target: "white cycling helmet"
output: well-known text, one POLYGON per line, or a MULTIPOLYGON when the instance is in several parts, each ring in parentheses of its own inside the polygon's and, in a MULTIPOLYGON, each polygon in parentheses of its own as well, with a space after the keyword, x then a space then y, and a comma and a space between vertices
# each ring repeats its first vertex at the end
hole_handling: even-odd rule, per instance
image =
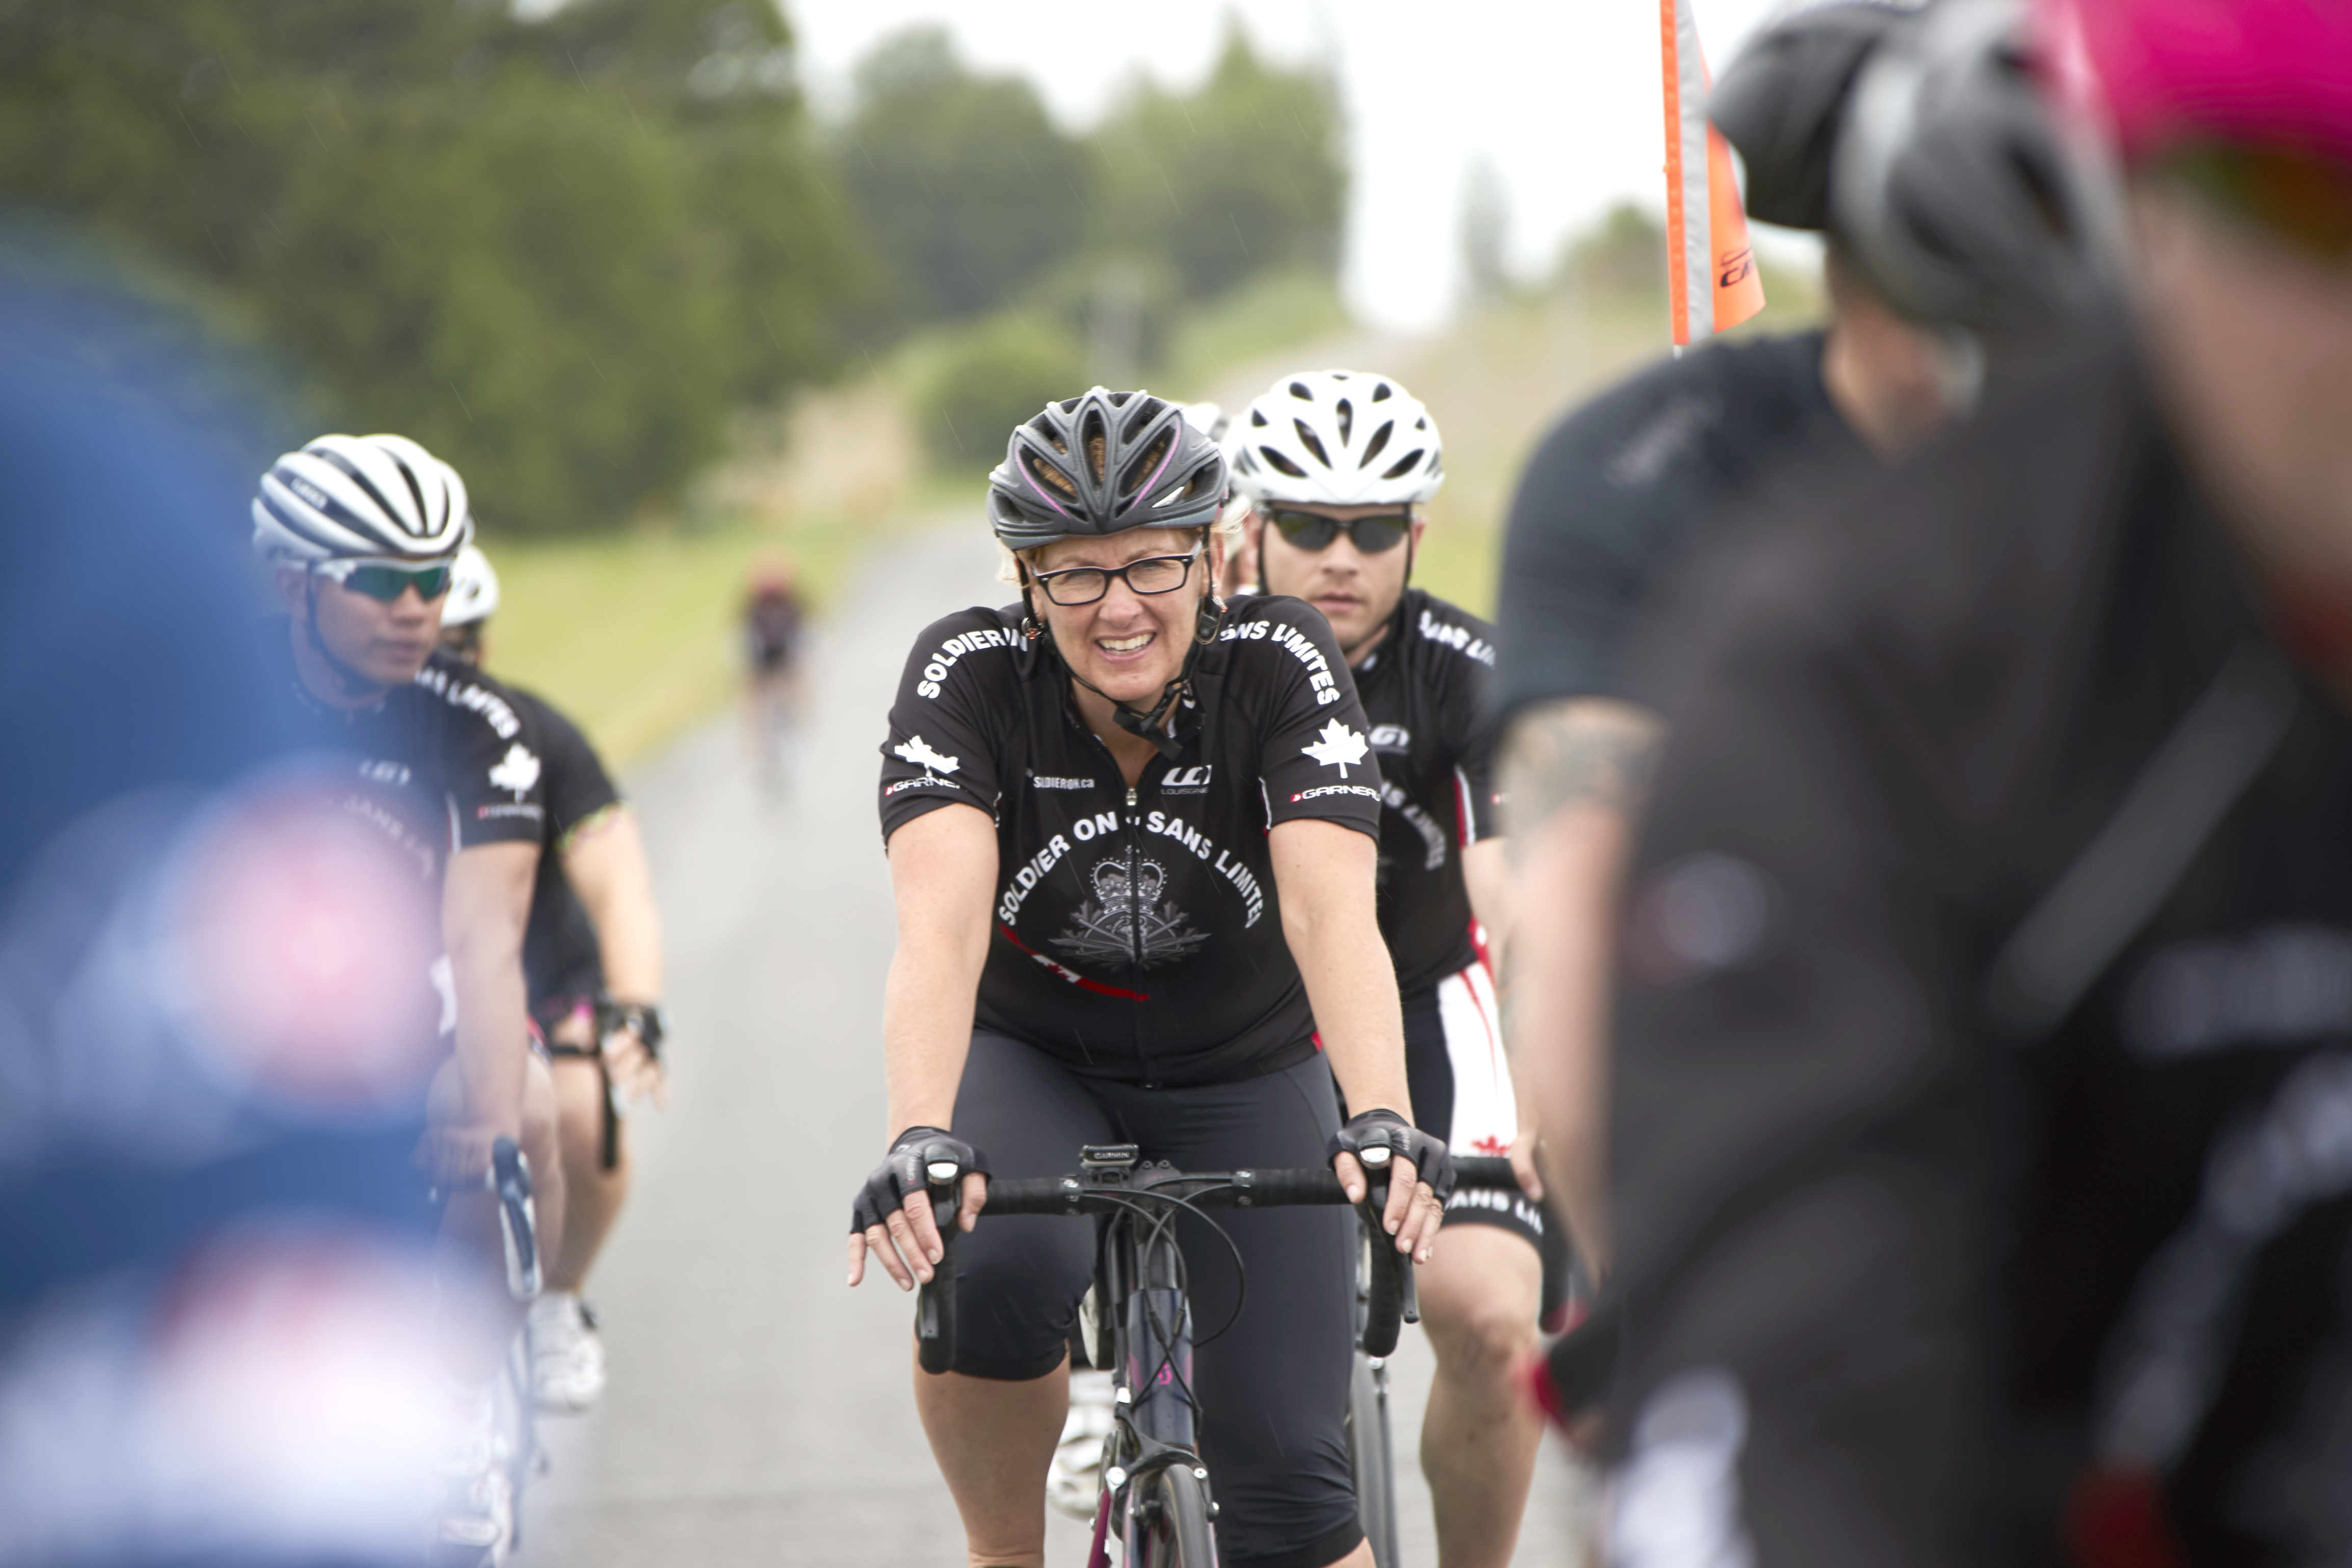
POLYGON ((1234 488, 1259 500, 1343 506, 1418 503, 1433 498, 1443 481, 1440 433, 1426 409, 1391 377, 1334 369, 1283 377, 1235 418, 1226 437, 1234 488))
POLYGON ((471 523, 465 487, 455 470, 412 440, 393 434, 357 437, 329 434, 278 459, 263 478, 252 508, 254 549, 269 559, 297 564, 352 558, 427 561, 449 557, 470 538, 471 523))
POLYGON ((444 629, 483 622, 497 611, 499 604, 499 584, 495 571, 479 547, 469 542, 457 553, 448 595, 445 604, 440 623, 444 629))

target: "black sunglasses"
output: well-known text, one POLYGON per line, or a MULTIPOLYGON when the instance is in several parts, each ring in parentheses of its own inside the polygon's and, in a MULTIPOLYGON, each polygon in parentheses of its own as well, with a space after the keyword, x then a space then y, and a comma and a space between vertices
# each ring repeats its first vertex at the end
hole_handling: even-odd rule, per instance
POLYGON ((338 570, 331 565, 320 572, 344 588, 387 605, 397 601, 405 590, 413 586, 427 604, 444 595, 450 587, 454 568, 450 563, 419 569, 405 569, 384 564, 353 564, 338 570))
POLYGON ((1320 552, 1329 547, 1343 530, 1348 532, 1356 549, 1365 554, 1380 554, 1392 549, 1408 536, 1412 521, 1411 510, 1392 514, 1367 515, 1344 521, 1323 514, 1282 509, 1267 509, 1263 514, 1289 544, 1308 552, 1320 552))

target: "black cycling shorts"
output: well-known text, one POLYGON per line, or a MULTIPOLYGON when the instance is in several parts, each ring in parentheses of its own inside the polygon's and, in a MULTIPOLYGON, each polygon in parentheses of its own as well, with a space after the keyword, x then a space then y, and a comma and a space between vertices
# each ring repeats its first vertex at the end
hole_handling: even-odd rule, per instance
MULTIPOLYGON (((1444 1142, 1454 1155, 1507 1156, 1518 1125, 1515 1091, 1500 1034, 1498 1006, 1491 977, 1480 963, 1402 996, 1409 1089, 1418 1128, 1444 1142)), ((1542 1251, 1549 1225, 1547 1212, 1520 1193, 1462 1187, 1451 1196, 1443 1224, 1486 1224, 1511 1230, 1542 1251)))
MULTIPOLYGON (((1198 1348, 1193 1378, 1204 1412, 1202 1449, 1213 1473, 1220 1559, 1231 1568, 1323 1568, 1361 1540, 1345 1434, 1352 1352, 1352 1212, 1337 1206, 1219 1213, 1247 1268, 1245 1310, 1228 1333, 1198 1348)), ((1035 1048, 998 1033, 976 1030, 958 1095, 952 1131, 985 1152, 997 1177, 1052 1176, 1075 1171, 1081 1144, 1137 1142, 1144 1157, 1198 1171, 1321 1165, 1339 1120, 1330 1071, 1318 1056, 1286 1069, 1234 1082, 1155 1089, 1078 1076, 1035 1048)), ((1093 1279, 1097 1226, 1048 1215, 991 1219, 984 1213, 975 1230, 957 1241, 958 1372, 1003 1381, 1044 1377, 1062 1363, 1077 1306, 1093 1279)), ((1197 1333, 1209 1334, 1226 1321, 1237 1300, 1233 1254, 1195 1219, 1178 1220, 1197 1333)))

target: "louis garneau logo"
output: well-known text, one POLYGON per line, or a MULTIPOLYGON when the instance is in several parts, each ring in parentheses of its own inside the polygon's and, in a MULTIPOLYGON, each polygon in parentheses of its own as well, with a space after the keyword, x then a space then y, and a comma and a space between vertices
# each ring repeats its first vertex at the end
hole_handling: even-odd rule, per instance
POLYGON ((960 787, 945 775, 955 773, 960 764, 959 757, 943 754, 932 747, 919 734, 913 734, 906 742, 890 748, 892 753, 908 763, 924 768, 924 776, 898 781, 885 787, 885 796, 919 787, 960 787))
POLYGON ((1164 795, 1202 795, 1208 793, 1213 777, 1213 764, 1203 763, 1170 770, 1160 782, 1158 792, 1164 795))
POLYGON ((1370 733, 1370 743, 1372 750, 1381 752, 1408 752, 1412 746, 1412 739, 1409 730, 1401 724, 1382 723, 1373 727, 1370 733))

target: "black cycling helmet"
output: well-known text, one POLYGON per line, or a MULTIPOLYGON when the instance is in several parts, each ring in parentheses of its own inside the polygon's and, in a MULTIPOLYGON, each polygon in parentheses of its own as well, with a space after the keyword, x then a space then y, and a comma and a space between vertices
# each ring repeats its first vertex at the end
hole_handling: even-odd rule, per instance
POLYGON ((1742 156, 1746 168, 1745 211, 1755 219, 1791 228, 1822 231, 1831 227, 1830 176, 1841 116, 1862 65, 1881 39, 1916 13, 1917 5, 1888 0, 1845 0, 1800 12, 1760 34, 1737 57, 1707 98, 1708 117, 1742 156))
POLYGON ((1226 495, 1225 462, 1214 441, 1185 419, 1180 406, 1143 392, 1110 392, 1098 386, 1079 397, 1054 403, 1012 432, 1005 459, 990 474, 989 518, 997 539, 1015 552, 1072 537, 1102 536, 1146 527, 1205 528, 1215 521, 1226 495))
POLYGON ((2014 0, 1946 0, 1872 55, 1853 89, 1838 142, 1832 187, 1833 225, 1861 273, 1883 299, 1916 321, 1978 330, 2011 326, 2084 308, 2105 292, 2118 209, 2111 188, 2086 153, 2063 139, 2032 78, 2025 9, 2014 0))

